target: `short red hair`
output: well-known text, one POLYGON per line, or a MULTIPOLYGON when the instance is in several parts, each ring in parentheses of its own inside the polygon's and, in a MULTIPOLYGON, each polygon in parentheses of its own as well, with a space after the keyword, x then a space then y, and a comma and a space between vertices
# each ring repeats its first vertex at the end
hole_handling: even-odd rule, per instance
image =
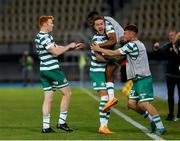
POLYGON ((54 20, 54 17, 52 16, 41 16, 39 19, 39 25, 41 28, 43 24, 49 20, 47 19, 51 19, 54 20))

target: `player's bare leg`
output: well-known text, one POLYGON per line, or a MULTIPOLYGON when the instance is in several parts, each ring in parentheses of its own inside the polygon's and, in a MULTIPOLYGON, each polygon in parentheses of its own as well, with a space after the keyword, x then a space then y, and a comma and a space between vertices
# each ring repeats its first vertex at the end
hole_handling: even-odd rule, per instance
POLYGON ((69 86, 62 88, 59 90, 61 91, 63 96, 61 101, 60 102, 60 109, 59 120, 57 126, 57 128, 63 130, 67 132, 71 132, 74 130, 70 128, 69 127, 66 122, 66 120, 68 113, 68 109, 70 101, 71 95, 71 90, 69 86))
POLYGON ((43 124, 42 133, 46 133, 55 132, 50 126, 50 117, 51 107, 53 99, 54 93, 51 89, 50 91, 45 91, 44 94, 44 99, 42 107, 43 119, 43 124))
POLYGON ((104 107, 103 110, 103 112, 109 111, 112 106, 118 103, 118 100, 119 99, 115 98, 114 93, 114 83, 113 74, 117 68, 117 65, 116 65, 112 63, 108 63, 106 69, 106 87, 108 92, 108 96, 109 98, 107 103, 104 107))
POLYGON ((155 107, 148 102, 138 102, 138 105, 141 109, 146 110, 147 110, 152 117, 152 121, 155 123, 156 127, 155 131, 153 132, 156 133, 157 135, 161 135, 165 133, 166 131, 166 130, 162 122, 158 112, 155 107))

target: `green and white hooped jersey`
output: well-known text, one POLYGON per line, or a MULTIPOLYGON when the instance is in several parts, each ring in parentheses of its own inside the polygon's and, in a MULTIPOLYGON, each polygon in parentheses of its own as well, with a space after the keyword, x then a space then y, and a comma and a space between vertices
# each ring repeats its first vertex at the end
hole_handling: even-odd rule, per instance
POLYGON ((119 48, 120 53, 124 55, 127 55, 127 61, 126 68, 127 78, 130 79, 134 79, 138 77, 143 77, 150 76, 151 74, 149 67, 149 64, 146 49, 144 45, 141 41, 138 40, 130 42, 123 46, 124 47, 119 48))
POLYGON ((114 27, 113 26, 109 21, 105 19, 105 31, 107 36, 109 33, 114 33, 115 31, 114 27))
POLYGON ((55 46, 55 43, 53 37, 48 33, 43 32, 39 32, 36 36, 35 40, 36 46, 36 50, 38 54, 40 61, 40 71, 47 70, 49 70, 58 69, 59 67, 58 59, 52 55, 52 54, 48 52, 48 48, 52 46, 55 46))
POLYGON ((105 18, 106 30, 106 34, 108 34, 107 31, 108 30, 110 25, 112 26, 114 31, 116 35, 116 39, 117 43, 121 40, 120 39, 124 34, 124 30, 118 22, 112 18, 108 16, 103 17, 105 18))
MULTIPOLYGON (((106 64, 107 63, 102 63, 98 62, 94 51, 92 49, 91 52, 91 56, 90 71, 93 72, 105 72, 106 64)), ((94 35, 92 40, 93 42, 98 44, 103 43, 107 41, 107 37, 106 36, 102 36, 97 34, 95 35, 94 35)))

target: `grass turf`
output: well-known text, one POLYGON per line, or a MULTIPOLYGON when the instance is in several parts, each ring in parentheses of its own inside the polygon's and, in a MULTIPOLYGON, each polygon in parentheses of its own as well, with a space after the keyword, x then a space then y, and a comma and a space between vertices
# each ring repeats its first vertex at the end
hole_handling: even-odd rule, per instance
MULTIPOLYGON (((36 88, 31 89, 31 88, 24 89, 18 88, 10 88, 6 89, 0 89, 0 140, 7 140, 11 139, 16 140, 133 140, 147 140, 152 138, 149 137, 141 131, 125 121, 120 117, 112 112, 109 123, 109 128, 116 133, 109 135, 104 135, 96 133, 99 127, 98 105, 99 103, 90 97, 84 92, 77 88, 72 89, 72 96, 68 117, 68 125, 76 130, 71 133, 65 133, 56 129, 55 127, 57 123, 59 114, 59 99, 61 99, 61 96, 57 91, 54 97, 51 116, 51 127, 56 130, 56 133, 46 134, 42 134, 41 131, 42 124, 41 109, 43 98, 43 90, 36 88)), ((167 102, 157 99, 153 103, 157 108, 168 131, 168 133, 162 136, 165 139, 177 140, 180 139, 180 129, 179 131, 180 122, 166 121, 164 120, 166 115, 167 109, 167 102)), ((119 100, 119 104, 114 107, 122 112, 131 117, 135 120, 140 122, 143 126, 149 127, 149 123, 142 117, 136 113, 131 110, 127 110, 126 106, 127 102, 127 97, 119 94, 119 91, 116 91, 116 96, 119 100)), ((91 92, 95 94, 94 90, 91 92)))

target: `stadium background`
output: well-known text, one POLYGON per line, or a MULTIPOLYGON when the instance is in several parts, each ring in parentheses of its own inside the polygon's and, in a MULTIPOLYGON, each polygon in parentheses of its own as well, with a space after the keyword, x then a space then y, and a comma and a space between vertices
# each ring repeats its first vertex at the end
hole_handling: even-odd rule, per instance
MULTIPOLYGON (((29 50, 35 61, 34 75, 33 78, 35 82, 39 82, 39 62, 35 51, 34 38, 38 30, 38 18, 42 15, 53 15, 55 18, 55 28, 53 34, 57 43, 64 45, 72 41, 80 41, 86 44, 84 51, 87 57, 89 54, 89 45, 91 42, 92 33, 90 28, 86 22, 86 18, 89 12, 95 9, 103 15, 111 16, 117 20, 123 27, 129 23, 133 23, 137 25, 139 29, 139 37, 146 45, 150 61, 150 65, 153 76, 155 82, 164 82, 165 78, 165 66, 166 62, 160 57, 154 54, 152 50, 152 46, 155 41, 159 41, 163 43, 167 41, 167 32, 171 29, 179 30, 180 24, 179 18, 180 18, 180 0, 168 0, 168 4, 166 0, 88 0, 90 1, 84 0, 0 0, 0 67, 1 65, 0 74, 0 82, 20 82, 23 80, 19 60, 25 50, 29 50)), ((65 54, 59 58, 67 76, 70 81, 80 81, 80 72, 78 64, 79 58, 81 51, 72 51, 65 54)), ((85 74, 85 81, 89 81, 88 74, 88 63, 83 73, 85 74)), ((120 75, 118 70, 116 79, 119 79, 120 75)))
MULTIPOLYGON (((89 59, 89 45, 91 42, 92 33, 86 22, 86 18, 88 13, 93 10, 97 10, 100 14, 111 16, 117 20, 123 27, 129 23, 137 24, 140 30, 139 37, 145 44, 147 48, 150 65, 154 81, 155 94, 161 94, 161 98, 166 98, 165 71, 165 66, 166 62, 159 56, 155 55, 152 50, 152 46, 155 41, 159 41, 164 44, 167 40, 167 32, 171 29, 175 29, 179 31, 180 25, 180 0, 150 0, 0 0, 0 139, 5 140, 9 139, 18 140, 36 140, 40 139, 49 140, 71 139, 82 140, 92 139, 99 140, 145 140, 160 139, 147 136, 148 131, 141 131, 145 129, 138 128, 121 116, 112 111, 110 129, 116 132, 114 135, 106 136, 97 134, 98 124, 99 122, 97 117, 98 113, 98 101, 92 98, 98 95, 91 89, 85 89, 86 91, 81 87, 71 88, 73 92, 68 120, 69 125, 77 130, 71 134, 63 133, 59 131, 55 134, 50 134, 46 136, 40 133, 41 127, 41 106, 43 98, 43 92, 39 85, 39 61, 35 51, 34 38, 38 30, 38 18, 42 15, 53 15, 55 18, 55 29, 53 34, 57 43, 64 45, 71 41, 80 41, 86 44, 85 48, 83 51, 89 59), (19 60, 27 49, 30 52, 35 61, 34 75, 33 78, 38 87, 34 87, 22 88, 23 77, 19 60)), ((79 61, 80 51, 68 52, 59 58, 66 75, 71 82, 71 86, 74 80, 77 85, 80 79, 79 61)), ((153 103, 159 111, 168 133, 162 136, 167 140, 180 140, 179 122, 170 122, 165 120, 167 113, 167 101, 156 98, 153 103)), ((134 120, 139 122, 143 126, 149 128, 149 122, 131 110, 127 110, 127 97, 121 94, 118 88, 115 92, 120 102, 115 107, 117 111, 123 113, 134 120)), ((54 129, 58 118, 58 106, 60 95, 56 94, 53 102, 52 125, 54 129)), ((87 64, 83 73, 85 77, 84 83, 89 81, 88 73, 89 64, 87 64)), ((116 79, 118 84, 120 75, 118 71, 116 79)), ((177 105, 174 110, 177 111, 177 105)), ((175 99, 177 103, 178 98, 175 99)), ((176 94, 177 97, 177 89, 176 94)))

